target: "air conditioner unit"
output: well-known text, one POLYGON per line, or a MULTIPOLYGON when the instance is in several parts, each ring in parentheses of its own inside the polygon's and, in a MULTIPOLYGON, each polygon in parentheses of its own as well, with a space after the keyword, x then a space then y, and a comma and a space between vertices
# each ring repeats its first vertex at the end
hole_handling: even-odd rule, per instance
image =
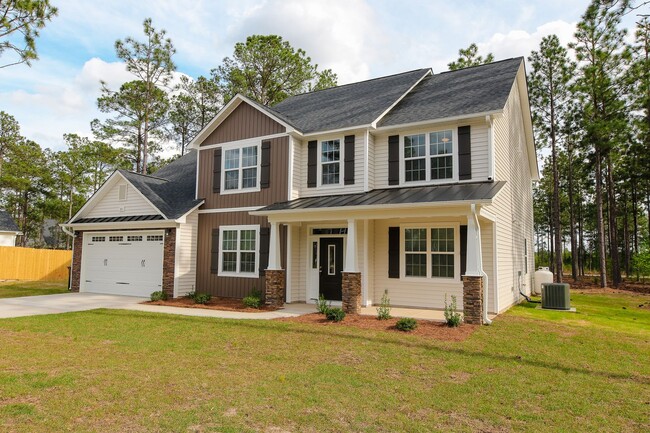
POLYGON ((542 285, 542 309, 570 310, 570 285, 565 283, 547 283, 542 285))

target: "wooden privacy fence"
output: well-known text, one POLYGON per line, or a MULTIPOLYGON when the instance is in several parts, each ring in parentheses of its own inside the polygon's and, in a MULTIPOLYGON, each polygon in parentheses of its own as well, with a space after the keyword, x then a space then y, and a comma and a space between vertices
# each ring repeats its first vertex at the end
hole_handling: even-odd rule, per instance
POLYGON ((67 280, 68 276, 68 271, 67 267, 71 265, 72 253, 70 250, 55 250, 0 246, 0 280, 21 280, 44 281, 54 281, 67 280))

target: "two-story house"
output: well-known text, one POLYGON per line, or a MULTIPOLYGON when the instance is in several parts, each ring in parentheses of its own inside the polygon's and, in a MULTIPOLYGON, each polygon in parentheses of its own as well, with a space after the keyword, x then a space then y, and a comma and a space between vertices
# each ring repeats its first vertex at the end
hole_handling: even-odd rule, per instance
POLYGON ((443 309, 446 296, 457 295, 469 321, 481 322, 489 313, 499 313, 519 300, 520 292, 530 292, 533 261, 531 246, 533 234, 532 183, 538 176, 523 58, 438 74, 422 69, 291 97, 273 107, 262 106, 240 95, 232 99, 191 143, 192 152, 151 177, 117 171, 67 226, 76 232, 72 289, 142 294, 156 286, 177 297, 191 290, 220 296, 243 297, 255 289, 265 292, 268 303, 312 302, 320 296, 341 304, 349 313, 378 302, 386 292, 395 306, 443 309), (128 280, 123 272, 93 288, 97 272, 110 275, 111 254, 132 250, 134 275, 143 275, 153 261, 162 264, 148 274, 151 284, 128 280), (161 236, 146 258, 144 243, 154 232, 161 236))

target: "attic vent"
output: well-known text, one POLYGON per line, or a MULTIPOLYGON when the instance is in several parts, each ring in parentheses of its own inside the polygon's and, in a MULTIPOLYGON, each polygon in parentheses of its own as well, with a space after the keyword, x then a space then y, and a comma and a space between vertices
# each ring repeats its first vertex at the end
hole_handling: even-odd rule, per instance
POLYGON ((126 184, 122 184, 120 185, 119 186, 119 190, 118 197, 119 201, 126 201, 127 197, 127 186, 126 184))

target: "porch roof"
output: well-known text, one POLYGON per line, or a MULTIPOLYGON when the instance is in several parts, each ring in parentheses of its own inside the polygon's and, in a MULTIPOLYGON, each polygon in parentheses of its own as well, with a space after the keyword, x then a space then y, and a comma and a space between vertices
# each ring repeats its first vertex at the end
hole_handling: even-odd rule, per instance
POLYGON ((467 183, 459 184, 378 189, 362 193, 310 197, 306 197, 284 202, 280 202, 267 206, 252 213, 261 215, 271 213, 312 209, 328 209, 358 207, 371 207, 375 206, 416 204, 458 202, 482 202, 491 201, 504 185, 505 181, 493 182, 467 183))

